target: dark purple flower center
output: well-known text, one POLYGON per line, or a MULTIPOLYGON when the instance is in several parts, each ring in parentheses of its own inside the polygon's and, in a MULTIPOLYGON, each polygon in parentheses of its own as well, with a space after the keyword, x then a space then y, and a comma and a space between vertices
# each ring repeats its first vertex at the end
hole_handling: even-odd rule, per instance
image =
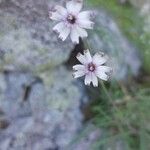
POLYGON ((75 16, 74 16, 70 14, 69 16, 68 14, 67 20, 70 24, 74 24, 76 21, 76 20, 75 16))
POLYGON ((91 64, 88 64, 88 69, 90 72, 94 72, 96 68, 94 64, 93 63, 89 63, 91 64))

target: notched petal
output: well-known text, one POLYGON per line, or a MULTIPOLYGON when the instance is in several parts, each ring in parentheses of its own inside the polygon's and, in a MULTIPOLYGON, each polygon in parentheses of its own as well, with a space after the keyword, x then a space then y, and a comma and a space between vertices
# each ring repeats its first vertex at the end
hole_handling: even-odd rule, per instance
POLYGON ((73 76, 75 78, 79 78, 85 75, 85 72, 81 70, 79 70, 75 72, 74 71, 73 76))
POLYGON ((80 64, 79 64, 77 65, 76 65, 72 67, 74 71, 83 70, 84 71, 85 70, 85 66, 80 64))
POLYGON ((87 49, 88 50, 84 50, 84 55, 86 59, 87 64, 88 63, 92 62, 92 58, 89 50, 87 49))
POLYGON ((81 0, 70 0, 70 1, 66 3, 66 7, 68 12, 76 15, 77 14, 79 13, 82 8, 83 1, 81 0))

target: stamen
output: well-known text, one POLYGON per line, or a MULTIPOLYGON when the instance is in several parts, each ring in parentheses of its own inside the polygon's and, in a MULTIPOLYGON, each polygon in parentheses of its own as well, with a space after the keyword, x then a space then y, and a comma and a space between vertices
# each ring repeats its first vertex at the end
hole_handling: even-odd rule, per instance
POLYGON ((74 24, 76 21, 76 20, 75 16, 71 15, 68 15, 67 20, 70 24, 74 24))
POLYGON ((88 64, 88 69, 90 72, 94 72, 96 68, 94 64, 93 63, 89 63, 91 64, 88 64))

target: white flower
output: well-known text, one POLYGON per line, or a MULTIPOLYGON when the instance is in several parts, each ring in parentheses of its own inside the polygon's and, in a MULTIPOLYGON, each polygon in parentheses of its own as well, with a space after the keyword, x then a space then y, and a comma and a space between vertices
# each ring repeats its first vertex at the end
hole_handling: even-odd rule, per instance
POLYGON ((90 19, 93 14, 93 12, 91 11, 84 11, 80 12, 80 11, 82 8, 82 0, 73 0, 66 3, 66 8, 65 8, 61 6, 55 6, 54 11, 50 11, 49 14, 50 19, 55 20, 59 22, 56 26, 54 26, 53 30, 57 32, 59 34, 59 38, 63 41, 65 41, 69 34, 72 41, 72 42, 78 44, 79 42, 79 37, 83 38, 88 36, 88 35, 85 29, 93 29, 93 26, 94 24, 90 19))
POLYGON ((85 50, 83 55, 80 53, 78 53, 77 57, 76 55, 77 59, 83 64, 80 64, 73 66, 73 70, 75 70, 75 72, 73 74, 74 78, 78 78, 84 76, 85 76, 85 81, 84 79, 85 85, 90 85, 91 81, 92 82, 94 87, 97 87, 98 85, 98 78, 99 78, 106 81, 108 80, 110 72, 112 71, 111 67, 110 67, 103 65, 106 63, 108 59, 109 58, 102 53, 96 53, 92 58, 89 50, 85 50))

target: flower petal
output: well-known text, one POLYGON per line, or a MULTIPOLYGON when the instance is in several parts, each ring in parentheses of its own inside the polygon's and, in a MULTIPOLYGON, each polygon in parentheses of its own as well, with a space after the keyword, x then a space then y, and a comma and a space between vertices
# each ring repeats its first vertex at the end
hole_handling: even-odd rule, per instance
POLYGON ((85 80, 84 81, 85 85, 90 85, 90 84, 92 80, 91 72, 90 71, 87 75, 86 73, 85 80))
POLYGON ((78 53, 76 57, 79 61, 80 62, 83 64, 86 64, 86 61, 85 56, 80 53, 78 53))
POLYGON ((63 29, 60 33, 59 36, 59 38, 63 41, 65 41, 68 36, 70 32, 70 28, 67 28, 65 25, 63 29))
POLYGON ((97 69, 106 73, 110 73, 112 70, 112 68, 107 66, 99 66, 97 69))
POLYGON ((105 54, 105 57, 103 53, 96 53, 93 57, 93 63, 97 66, 99 66, 107 62, 108 58, 105 54))
POLYGON ((67 9, 61 6, 57 5, 55 7, 56 12, 63 16, 66 16, 67 14, 67 9))
POLYGON ((95 74, 93 73, 91 73, 92 81, 94 87, 97 87, 98 85, 98 80, 95 74))
POLYGON ((93 29, 94 23, 92 21, 83 19, 78 19, 77 21, 78 25, 82 28, 89 29, 93 29))
POLYGON ((87 49, 88 50, 84 50, 84 55, 86 59, 87 64, 88 63, 91 63, 92 62, 92 58, 89 50, 87 49))
POLYGON ((74 78, 78 78, 84 76, 85 75, 85 71, 81 70, 74 72, 73 75, 74 78))
POLYGON ((81 28, 92 29, 93 29, 94 23, 95 22, 90 21, 90 19, 93 14, 93 12, 91 11, 84 11, 80 13, 79 14, 77 18, 77 22, 78 24, 81 28))
POLYGON ((98 76, 97 77, 105 81, 107 81, 109 77, 107 77, 109 76, 104 73, 100 73, 96 75, 98 76))
POLYGON ((82 8, 82 3, 83 5, 82 0, 72 0, 66 3, 66 7, 68 12, 75 15, 79 13, 82 8))
POLYGON ((56 12, 49 11, 49 18, 53 20, 59 21, 60 20, 64 17, 63 16, 56 12))
POLYGON ((79 44, 79 39, 80 35, 79 35, 77 30, 75 29, 77 28, 72 28, 70 36, 73 43, 78 44, 79 44))
POLYGON ((69 28, 62 22, 58 23, 53 29, 55 31, 58 33, 59 33, 59 38, 63 41, 67 38, 70 32, 70 28, 69 28))
POLYGON ((64 7, 56 5, 54 9, 54 11, 49 11, 49 18, 53 20, 60 21, 58 20, 63 20, 66 15, 67 15, 67 11, 64 7))
POLYGON ((76 29, 78 33, 81 38, 87 37, 88 35, 85 29, 83 29, 77 26, 76 29))
POLYGON ((78 44, 79 42, 79 37, 83 38, 88 36, 88 35, 85 29, 83 29, 78 26, 73 26, 72 30, 71 31, 71 38, 72 42, 78 44))
POLYGON ((59 37, 62 41, 65 41, 69 34, 70 33, 70 29, 66 27, 64 27, 64 29, 60 32, 59 37))
POLYGON ((96 70, 95 72, 96 76, 103 80, 107 81, 109 77, 106 73, 109 73, 112 69, 110 67, 104 66, 99 66, 96 70))
POLYGON ((61 22, 57 24, 53 27, 53 31, 56 31, 54 32, 60 33, 64 27, 64 24, 65 23, 61 22))
POLYGON ((92 11, 83 11, 78 14, 78 19, 83 19, 88 20, 93 16, 94 12, 92 11))
POLYGON ((73 66, 73 70, 77 70, 75 71, 81 70, 85 70, 85 66, 83 65, 78 64, 78 65, 73 66))

